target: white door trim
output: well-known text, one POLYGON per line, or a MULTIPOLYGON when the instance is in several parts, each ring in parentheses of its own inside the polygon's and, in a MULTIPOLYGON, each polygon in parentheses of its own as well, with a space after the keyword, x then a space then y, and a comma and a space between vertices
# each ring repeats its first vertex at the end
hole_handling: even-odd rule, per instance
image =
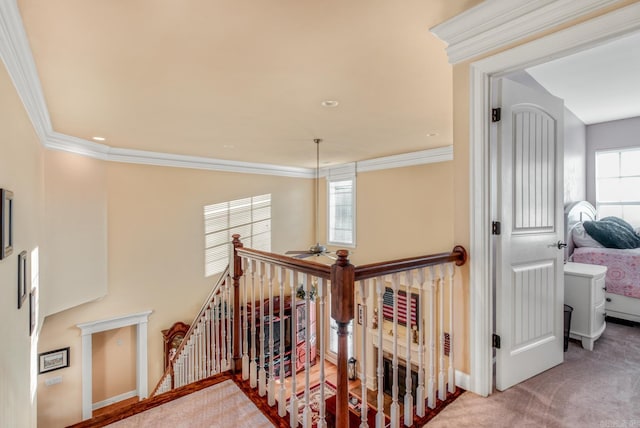
POLYGON ((640 2, 631 5, 495 55, 470 64, 470 133, 469 137, 470 157, 470 306, 471 313, 470 331, 470 390, 485 397, 492 392, 492 361, 491 334, 493 327, 493 293, 491 283, 491 270, 486 268, 493 263, 490 250, 490 233, 489 130, 489 123, 491 100, 489 81, 491 77, 518 70, 577 52, 640 30, 640 2))
POLYGON ((144 312, 117 317, 108 319, 77 324, 77 327, 81 330, 82 342, 82 420, 91 419, 93 410, 92 383, 92 334, 128 326, 136 324, 136 394, 141 400, 147 398, 148 392, 147 332, 148 318, 153 311, 149 310, 144 312))

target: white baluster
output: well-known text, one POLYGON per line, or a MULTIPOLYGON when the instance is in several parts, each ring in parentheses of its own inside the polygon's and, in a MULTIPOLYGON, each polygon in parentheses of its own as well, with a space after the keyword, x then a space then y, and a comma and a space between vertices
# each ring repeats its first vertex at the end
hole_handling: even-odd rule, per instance
POLYGON ((252 294, 251 317, 252 321, 251 336, 251 350, 250 373, 250 386, 255 389, 257 386, 257 371, 256 338, 256 325, 258 314, 256 310, 256 291, 255 278, 256 264, 255 260, 251 260, 249 265, 250 269, 252 294))
POLYGON ((280 388, 278 402, 278 413, 280 417, 286 416, 286 390, 285 383, 286 375, 285 352, 285 344, 286 340, 285 333, 285 324, 286 320, 284 318, 285 311, 284 306, 285 297, 284 293, 285 289, 286 270, 284 268, 280 267, 277 272, 278 276, 279 292, 279 312, 281 320, 279 324, 280 326, 280 352, 279 350, 280 360, 279 378, 280 388))
POLYGON ((393 370, 392 393, 392 402, 390 410, 391 428, 399 428, 400 424, 400 419, 398 397, 399 390, 398 383, 398 367, 399 363, 398 356, 398 304, 399 276, 398 272, 391 275, 392 279, 393 303, 393 323, 392 327, 393 335, 393 353, 392 364, 393 370))
POLYGON ((201 366, 200 368, 201 362, 201 353, 200 332, 201 328, 200 319, 196 322, 196 326, 194 334, 194 344, 195 352, 194 350, 195 362, 195 377, 196 381, 201 379, 201 373, 200 375, 201 366))
POLYGON ((446 379, 444 349, 444 275, 443 266, 439 264, 439 279, 438 283, 439 305, 439 321, 438 325, 439 339, 440 346, 439 347, 439 365, 438 388, 438 398, 443 401, 446 399, 446 379))
POLYGON ((260 396, 266 396, 266 381, 265 358, 264 352, 265 346, 264 301, 264 282, 265 266, 263 262, 258 262, 257 267, 260 296, 259 300, 260 310, 260 316, 259 320, 260 324, 259 331, 259 356, 258 379, 258 391, 260 396))
POLYGON ((215 345, 214 341, 215 329, 215 323, 213 309, 212 310, 213 302, 213 298, 206 310, 208 321, 208 327, 207 336, 208 348, 207 352, 209 361, 208 364, 209 368, 210 376, 216 374, 215 365, 215 345))
POLYGON ((220 347, 221 349, 220 340, 221 335, 220 316, 220 299, 219 294, 213 299, 213 318, 215 326, 215 333, 214 339, 216 347, 216 355, 215 359, 216 369, 216 373, 221 373, 222 369, 220 365, 222 358, 220 354, 220 347))
POLYGON ((429 288, 430 302, 429 317, 430 321, 429 332, 429 372, 427 388, 428 400, 428 407, 434 409, 436 404, 435 381, 435 333, 436 335, 435 326, 435 270, 432 266, 426 271, 427 275, 427 280, 429 288))
MULTIPOLYGON (((368 418, 367 380, 367 362, 366 358, 367 352, 367 328, 368 324, 367 317, 367 304, 370 284, 368 280, 363 280, 359 282, 362 311, 361 352, 360 374, 361 388, 361 421, 360 428, 364 428, 368 427, 367 416, 368 418)), ((357 314, 358 317, 361 314, 357 314)))
POLYGON ((207 308, 204 312, 205 325, 204 332, 205 358, 205 369, 206 373, 205 376, 209 377, 213 374, 211 365, 212 363, 210 335, 211 331, 211 323, 210 312, 207 308))
POLYGON ((248 302, 247 279, 247 270, 250 263, 246 258, 242 258, 244 275, 242 276, 243 288, 243 347, 242 370, 242 379, 246 381, 249 379, 249 375, 250 361, 248 353, 248 339, 249 335, 248 312, 247 306, 248 302))
POLYGON ((325 428, 327 427, 325 416, 326 412, 325 403, 325 353, 326 349, 325 340, 325 306, 327 291, 327 281, 323 278, 318 278, 319 282, 318 287, 318 296, 320 308, 319 319, 319 332, 320 354, 319 360, 320 362, 320 382, 321 388, 320 392, 319 413, 319 419, 317 422, 317 428, 325 428))
POLYGON ((377 378, 378 382, 377 389, 377 405, 378 411, 376 415, 376 427, 385 427, 384 402, 384 380, 383 341, 383 297, 385 290, 384 277, 377 277, 376 280, 377 305, 378 309, 378 329, 377 333, 378 343, 378 351, 377 378))
MULTIPOLYGON (((275 320, 273 308, 273 281, 275 274, 275 269, 273 265, 269 265, 267 268, 267 273, 269 289, 269 295, 268 299, 269 303, 269 324, 268 322, 269 330, 269 355, 270 359, 268 364, 269 366, 269 374, 267 387, 268 405, 273 407, 275 404, 275 385, 274 360, 276 359, 274 351, 274 320, 275 320)), ((283 316, 282 312, 279 316, 283 316)))
POLYGON ((217 309, 219 316, 221 330, 220 341, 220 351, 221 355, 220 366, 220 370, 221 372, 225 370, 227 366, 227 349, 226 338, 228 334, 225 321, 225 312, 226 298, 224 287, 221 291, 220 302, 219 308, 217 309))
POLYGON ((304 299, 305 323, 305 358, 304 362, 305 382, 305 406, 303 412, 303 428, 311 428, 311 417, 312 413, 310 399, 310 340, 311 336, 310 327, 310 292, 312 279, 310 274, 308 274, 303 276, 303 288, 305 296, 304 299))
POLYGON ((448 263, 447 265, 448 280, 450 285, 449 290, 449 344, 448 389, 449 393, 453 394, 456 389, 454 361, 454 307, 453 303, 454 297, 454 263, 448 263))
POLYGON ((423 290, 425 282, 425 276, 424 269, 417 269, 416 275, 419 288, 418 305, 420 312, 418 318, 418 384, 416 392, 416 413, 418 417, 423 417, 425 414, 425 399, 426 401, 424 382, 424 334, 425 330, 424 313, 424 301, 423 290))
POLYGON ((412 376, 411 364, 412 360, 411 350, 412 342, 412 325, 411 298, 412 296, 411 289, 413 282, 413 271, 410 270, 405 272, 406 290, 405 309, 406 319, 405 328, 407 354, 405 368, 406 366, 404 406, 404 426, 413 426, 413 411, 412 376))
POLYGON ((291 309, 292 319, 291 338, 292 348, 293 348, 291 357, 292 373, 291 385, 290 404, 289 410, 290 416, 290 427, 298 427, 298 405, 296 379, 297 367, 296 361, 297 357, 295 351, 295 347, 297 335, 297 325, 296 294, 298 274, 292 270, 290 273, 291 301, 291 309))

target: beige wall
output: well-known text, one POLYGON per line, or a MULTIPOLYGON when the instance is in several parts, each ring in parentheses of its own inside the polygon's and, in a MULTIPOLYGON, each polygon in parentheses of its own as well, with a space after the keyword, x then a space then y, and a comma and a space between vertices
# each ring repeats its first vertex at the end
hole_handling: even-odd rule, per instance
POLYGON ((48 248, 45 271, 49 284, 48 293, 43 298, 43 309, 46 316, 104 296, 107 292, 107 209, 106 164, 98 160, 64 152, 48 150, 45 153, 45 229, 48 248))
POLYGON ((353 258, 354 264, 365 263, 429 254, 451 250, 454 246, 452 216, 453 218, 453 162, 443 162, 439 163, 361 173, 357 177, 357 243, 353 258))
POLYGON ((116 329, 101 332, 92 335, 92 356, 93 404, 136 390, 136 326, 133 325, 116 329))
POLYGON ((282 252, 290 248, 307 248, 313 237, 312 228, 313 180, 116 163, 106 163, 108 239, 108 294, 101 299, 47 317, 41 335, 40 351, 71 346, 71 367, 57 373, 65 375, 62 383, 39 390, 38 419, 40 426, 55 427, 67 425, 81 420, 81 336, 76 324, 151 310, 148 329, 149 392, 155 386, 163 370, 163 343, 161 330, 168 328, 176 321, 190 323, 213 285, 214 278, 204 278, 203 205, 267 193, 272 193, 272 223, 273 251, 282 252))
MULTIPOLYGON (((17 286, 18 254, 25 250, 29 255, 37 248, 41 260, 44 255, 42 225, 43 200, 42 149, 24 108, 3 65, 0 65, 0 187, 14 192, 14 253, 0 261, 0 335, 4 341, 0 355, 0 427, 36 427, 36 405, 35 386, 38 379, 36 362, 37 342, 37 331, 29 337, 29 300, 28 295, 21 309, 17 309, 17 286)), ((31 267, 34 274, 40 270, 35 264, 31 267)), ((43 280, 40 291, 46 286, 43 280)))

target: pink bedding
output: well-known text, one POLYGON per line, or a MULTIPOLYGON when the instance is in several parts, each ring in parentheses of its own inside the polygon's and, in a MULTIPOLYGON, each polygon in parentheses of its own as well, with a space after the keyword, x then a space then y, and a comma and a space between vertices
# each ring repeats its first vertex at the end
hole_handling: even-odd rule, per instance
POLYGON ((608 267, 605 281, 608 292, 635 298, 640 298, 640 249, 620 249, 581 247, 574 250, 572 258, 572 262, 591 264, 603 265, 608 267))

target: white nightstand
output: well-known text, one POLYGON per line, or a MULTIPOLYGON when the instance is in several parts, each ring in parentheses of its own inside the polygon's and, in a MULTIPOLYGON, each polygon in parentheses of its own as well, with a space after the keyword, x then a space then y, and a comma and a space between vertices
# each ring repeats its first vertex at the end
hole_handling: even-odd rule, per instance
POLYGON ((605 278, 607 267, 603 266, 569 262, 564 265, 565 294, 564 303, 573 307, 570 332, 570 338, 581 339, 583 348, 593 351, 593 344, 601 335, 604 331, 606 326, 605 319, 605 278))

